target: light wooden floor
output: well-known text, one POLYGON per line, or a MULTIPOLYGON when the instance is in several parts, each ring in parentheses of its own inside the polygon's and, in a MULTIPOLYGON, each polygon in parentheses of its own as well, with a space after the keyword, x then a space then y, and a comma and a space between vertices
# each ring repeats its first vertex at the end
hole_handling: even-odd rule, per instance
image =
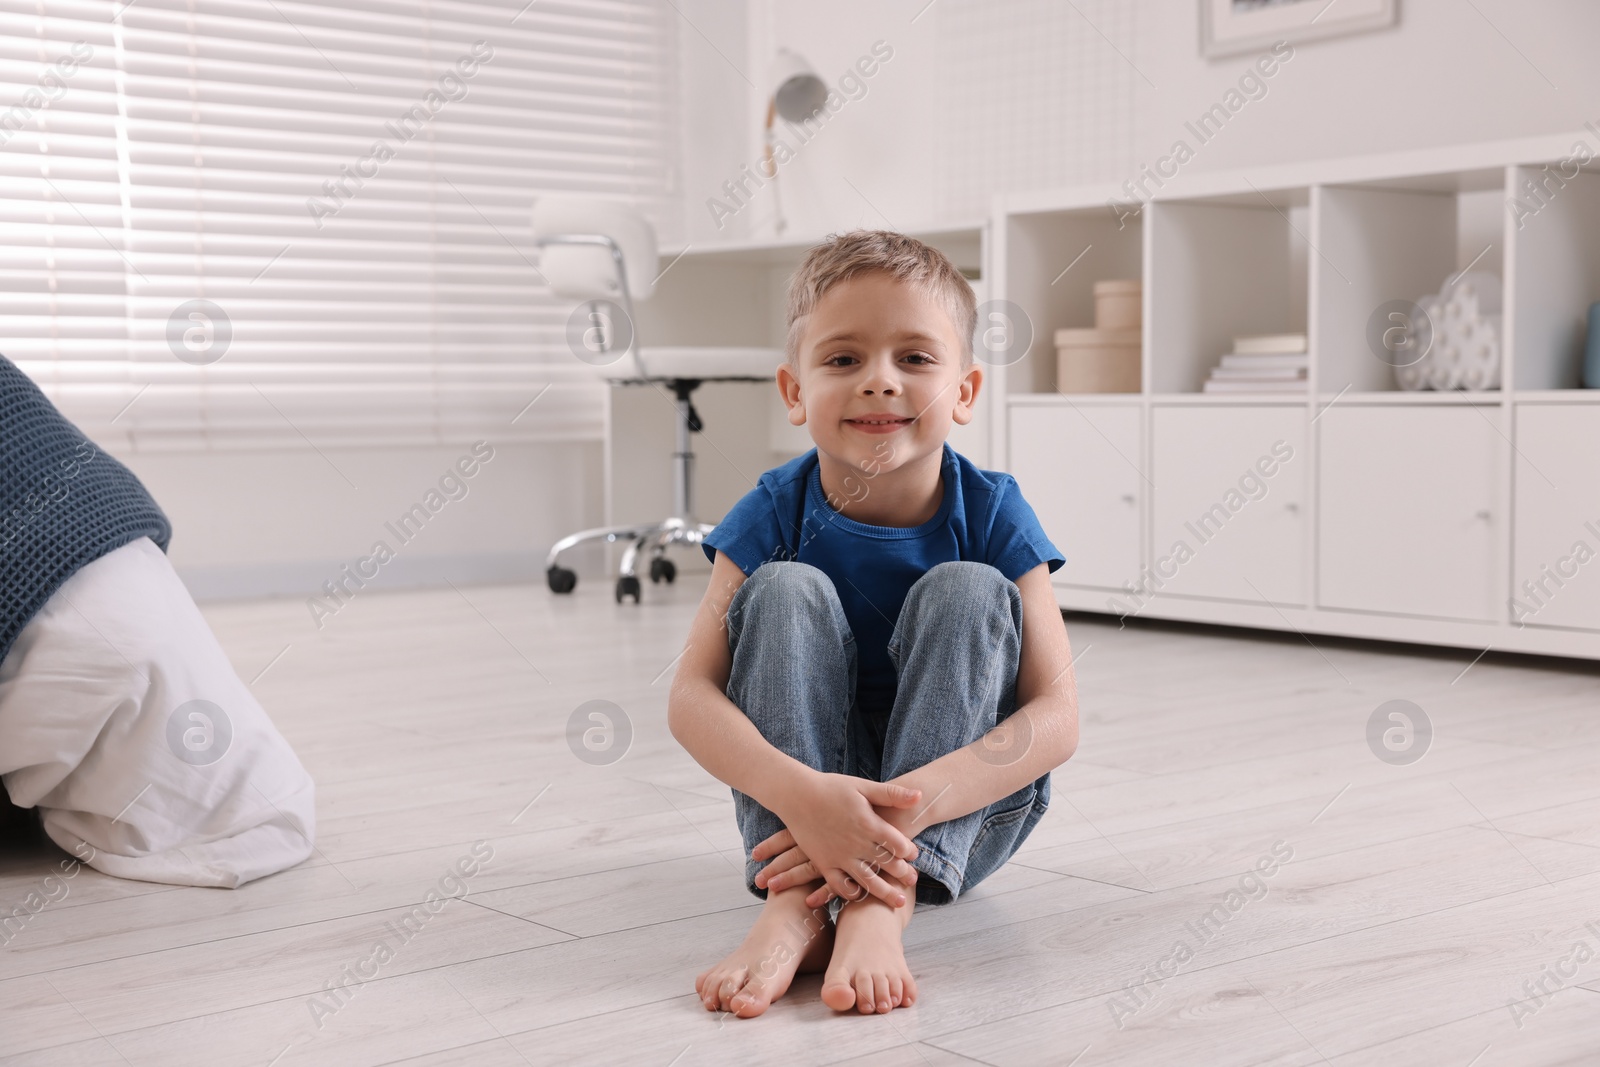
MULTIPOLYGON (((703 578, 646 590, 644 606, 616 607, 604 582, 586 581, 570 599, 530 586, 362 595, 317 633, 303 604, 281 601, 209 607, 207 617, 318 781, 320 836, 312 862, 236 891, 177 889, 82 874, 0 952, 0 1061, 9 1064, 636 1064, 934 1064, 1506 1065, 1600 1063, 1600 670, 1489 655, 1462 674, 1472 654, 1376 646, 1069 619, 1082 686, 1080 753, 1055 774, 1053 807, 1015 860, 955 906, 919 910, 906 934, 921 1001, 887 1016, 835 1016, 818 1001, 819 977, 806 977, 761 1020, 716 1019, 697 1003, 692 977, 738 942, 759 905, 739 886, 739 845, 729 793, 677 747, 664 724, 665 693, 703 578), (311 998, 357 963, 478 839, 495 851, 464 899, 448 903, 320 1028, 311 998), (1380 763, 1364 739, 1369 713, 1393 697, 1418 702, 1436 724, 1432 751, 1409 768, 1380 763), (635 732, 627 756, 609 767, 580 763, 565 741, 569 714, 591 698, 624 708, 635 732), (1203 944, 1193 929, 1275 842, 1294 857, 1203 944), (1120 1030, 1111 1016, 1115 996, 1185 941, 1194 954, 1120 1030), (1518 1022, 1510 1008, 1552 968, 1563 985, 1518 1022)), ((59 857, 40 852, 2 857, 0 903, 20 900, 59 857)))

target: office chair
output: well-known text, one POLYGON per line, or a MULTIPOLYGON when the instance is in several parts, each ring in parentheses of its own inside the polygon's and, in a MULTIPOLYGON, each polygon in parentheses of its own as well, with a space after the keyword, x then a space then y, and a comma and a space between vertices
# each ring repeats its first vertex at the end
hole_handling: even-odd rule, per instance
POLYGON ((616 603, 631 595, 638 605, 642 587, 634 568, 640 552, 650 551, 649 575, 652 583, 675 581, 677 567, 665 554, 669 544, 698 545, 715 527, 694 518, 691 474, 694 457, 690 435, 704 429, 690 396, 705 381, 772 381, 783 353, 771 348, 661 347, 643 351, 640 345, 632 301, 648 299, 654 290, 658 252, 653 228, 640 213, 624 205, 595 198, 551 195, 537 199, 532 214, 534 241, 540 252, 540 272, 557 296, 575 297, 587 304, 588 318, 579 341, 573 341, 574 355, 594 365, 611 387, 643 385, 671 389, 676 409, 676 448, 673 454, 674 499, 672 515, 660 520, 582 530, 556 541, 546 559, 547 582, 554 594, 572 593, 578 575, 559 564, 560 554, 586 541, 629 542, 622 556, 615 586, 616 603))

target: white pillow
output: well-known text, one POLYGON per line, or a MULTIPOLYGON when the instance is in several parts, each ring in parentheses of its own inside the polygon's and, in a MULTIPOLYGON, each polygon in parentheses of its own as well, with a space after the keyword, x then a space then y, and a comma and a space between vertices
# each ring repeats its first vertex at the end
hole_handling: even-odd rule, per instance
POLYGON ((154 882, 231 888, 294 865, 311 854, 315 826, 314 783, 232 666, 164 553, 147 538, 141 538, 83 567, 61 586, 23 631, 0 666, 0 774, 15 805, 40 808, 46 833, 60 846, 105 874, 154 882))

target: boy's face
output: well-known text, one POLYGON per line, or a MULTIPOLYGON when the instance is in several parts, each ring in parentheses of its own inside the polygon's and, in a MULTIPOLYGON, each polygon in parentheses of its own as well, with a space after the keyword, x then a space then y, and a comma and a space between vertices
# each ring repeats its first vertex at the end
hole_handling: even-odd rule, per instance
POLYGON ((843 281, 827 291, 803 323, 794 368, 780 364, 778 379, 792 425, 806 425, 819 451, 855 469, 892 470, 941 450, 952 423, 969 424, 983 375, 977 365, 961 369, 962 342, 947 312, 935 298, 880 271, 843 281), (860 420, 879 413, 903 420, 887 426, 867 426, 860 420))

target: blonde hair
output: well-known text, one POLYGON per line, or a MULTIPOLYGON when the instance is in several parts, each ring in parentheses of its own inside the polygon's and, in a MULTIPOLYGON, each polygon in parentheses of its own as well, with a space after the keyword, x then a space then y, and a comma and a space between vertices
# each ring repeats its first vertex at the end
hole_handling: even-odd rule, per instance
POLYGON ((976 301, 970 285, 944 253, 916 239, 894 231, 860 230, 831 235, 809 250, 788 286, 786 356, 789 363, 797 366, 801 321, 812 312, 824 294, 836 285, 861 275, 879 271, 928 294, 944 306, 958 335, 961 352, 960 368, 965 369, 973 362, 972 337, 976 320, 976 301))

